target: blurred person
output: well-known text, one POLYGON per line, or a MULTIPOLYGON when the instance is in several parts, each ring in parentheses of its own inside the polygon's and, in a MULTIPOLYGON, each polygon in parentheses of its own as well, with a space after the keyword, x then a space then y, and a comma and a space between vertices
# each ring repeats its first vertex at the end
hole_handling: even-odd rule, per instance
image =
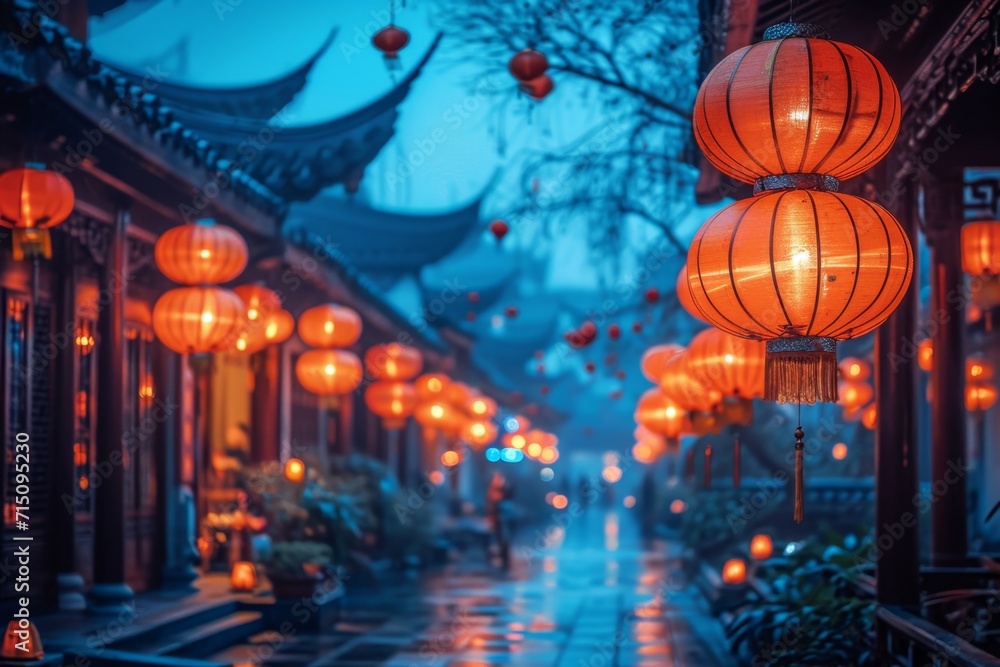
POLYGON ((500 553, 502 569, 509 570, 511 542, 516 528, 517 510, 513 500, 514 492, 513 486, 501 473, 497 472, 493 475, 487 489, 486 506, 492 532, 500 553))

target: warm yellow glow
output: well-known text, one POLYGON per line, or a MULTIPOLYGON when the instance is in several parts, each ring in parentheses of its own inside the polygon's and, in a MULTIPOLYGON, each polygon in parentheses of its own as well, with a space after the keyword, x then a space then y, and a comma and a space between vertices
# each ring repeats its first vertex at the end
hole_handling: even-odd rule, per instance
POLYGON ((238 351, 245 351, 247 346, 247 342, 244 337, 240 337, 236 342, 236 347, 238 351))
POLYGON ((435 404, 431 406, 430 411, 431 416, 436 419, 441 419, 444 415, 444 408, 440 405, 435 404))
POLYGON ((487 409, 487 404, 482 399, 478 399, 472 403, 472 410, 475 414, 480 415, 484 415, 487 409))
POLYGON ((233 564, 231 572, 231 585, 233 590, 240 591, 251 591, 255 588, 257 581, 256 571, 253 563, 246 561, 238 561, 233 564))
POLYGON ((609 483, 617 483, 622 477, 622 470, 616 466, 606 466, 602 472, 602 478, 609 483))
POLYGON ((793 255, 792 260, 796 268, 800 268, 809 261, 810 257, 810 253, 808 249, 800 250, 793 255))
POLYGON ((484 437, 486 434, 486 428, 484 424, 478 422, 473 424, 470 428, 472 435, 478 438, 484 437))
POLYGON ((773 544, 770 536, 763 534, 757 534, 752 539, 750 545, 750 553, 753 558, 759 560, 764 560, 770 558, 773 552, 773 544))
POLYGON ((154 394, 154 390, 151 384, 145 384, 140 387, 139 392, 139 397, 147 399, 153 398, 154 394))
POLYGON ((539 460, 543 463, 549 464, 555 462, 558 458, 558 452, 555 448, 549 447, 545 447, 542 451, 539 456, 539 460))
POLYGON ((259 311, 255 308, 249 308, 247 311, 247 318, 252 321, 257 319, 259 315, 259 311))
POLYGON ((201 319, 203 323, 210 323, 214 320, 214 316, 212 312, 208 311, 203 311, 202 316, 201 314, 201 319))
POLYGON ((330 320, 325 321, 323 326, 324 330, 324 333, 328 334, 332 334, 334 330, 334 321, 330 320))
POLYGON ((839 460, 844 460, 847 456, 848 452, 848 448, 846 444, 842 443, 836 443, 832 449, 832 455, 834 459, 839 460))
POLYGON ((542 445, 536 442, 531 442, 527 447, 526 452, 530 457, 535 458, 541 454, 542 450, 542 445))
POLYGON ((686 502, 680 499, 676 499, 671 502, 670 507, 670 511, 675 514, 679 514, 684 512, 687 508, 686 502))
POLYGON ((561 494, 558 494, 553 497, 552 502, 552 506, 557 509, 565 509, 568 504, 568 500, 566 496, 561 494))
POLYGON ((439 486, 444 482, 444 476, 442 472, 438 470, 435 470, 430 473, 429 478, 432 483, 439 486))
POLYGON ((324 374, 331 376, 336 373, 336 367, 333 363, 324 365, 324 374))
POLYGON ((441 457, 441 461, 443 465, 450 467, 457 465, 460 461, 460 457, 458 453, 452 450, 448 450, 443 453, 441 457))
POLYGON ((287 480, 294 483, 298 483, 303 481, 305 476, 305 464, 299 459, 295 458, 291 458, 286 461, 284 468, 284 475, 287 480))
POLYGON ((427 382, 427 389, 432 392, 436 393, 441 391, 443 387, 440 379, 431 377, 427 382))
POLYGON ((746 565, 744 561, 740 559, 732 559, 725 562, 722 571, 722 578, 724 583, 729 584, 741 584, 745 582, 746 576, 746 565))
POLYGON ((673 406, 669 406, 665 409, 665 413, 668 418, 673 419, 677 416, 677 409, 673 406))
POLYGON ((519 449, 524 448, 526 444, 526 440, 524 436, 520 434, 516 434, 511 437, 511 444, 514 448, 519 449))
POLYGON ((200 251, 200 257, 203 259, 209 259, 211 256, 211 252, 209 249, 205 248, 200 251))
POLYGON ((268 323, 265 329, 265 337, 268 339, 273 339, 277 335, 278 331, 278 326, 276 322, 272 321, 268 323))
POLYGON ((861 366, 856 363, 852 363, 849 368, 849 376, 852 378, 857 378, 861 373, 861 366))
POLYGON ((724 355, 724 359, 725 363, 729 364, 733 364, 735 361, 735 357, 732 353, 727 353, 724 355))
POLYGON ((630 509, 634 507, 636 503, 635 497, 631 495, 626 496, 623 502, 624 507, 630 509))

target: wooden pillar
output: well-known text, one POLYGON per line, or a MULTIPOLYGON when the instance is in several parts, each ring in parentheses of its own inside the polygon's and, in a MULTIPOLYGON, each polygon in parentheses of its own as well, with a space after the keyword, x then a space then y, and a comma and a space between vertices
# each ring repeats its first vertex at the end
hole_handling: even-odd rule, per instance
POLYGON ((960 234, 961 214, 960 188, 950 185, 938 185, 936 196, 928 196, 929 225, 928 240, 931 246, 931 309, 930 322, 934 352, 931 379, 933 398, 931 409, 932 434, 931 483, 935 500, 932 505, 931 563, 936 566, 949 566, 965 564, 968 542, 967 490, 966 419, 964 399, 965 364, 963 339, 965 291, 961 262, 960 234))
POLYGON ((271 345, 258 353, 254 361, 257 365, 252 400, 251 459, 253 463, 279 460, 280 427, 279 422, 280 380, 280 346, 271 345))
POLYGON ((99 287, 107 303, 100 313, 98 323, 97 359, 99 392, 96 419, 96 448, 95 477, 99 478, 99 484, 95 482, 94 503, 94 584, 90 592, 94 609, 115 609, 133 598, 133 593, 125 582, 124 515, 124 475, 123 446, 125 390, 125 352, 124 317, 127 277, 127 228, 129 221, 129 209, 122 207, 116 211, 110 242, 100 276, 99 287))
MULTIPOLYGON (((915 274, 909 289, 897 309, 876 332, 875 347, 875 383, 878 419, 875 432, 876 504, 875 564, 877 576, 877 599, 880 604, 915 606, 919 604, 919 544, 918 535, 920 515, 912 500, 918 493, 918 452, 915 427, 915 393, 916 359, 912 351, 918 305, 919 282, 915 274)), ((913 198, 911 194, 893 211, 906 231, 914 251, 917 247, 913 198)))
POLYGON ((76 353, 76 271, 75 242, 67 235, 58 236, 63 263, 57 279, 55 297, 58 314, 55 321, 62 323, 66 343, 56 346, 55 413, 65 417, 54 421, 53 491, 52 507, 59 508, 52 512, 52 533, 54 537, 53 564, 57 579, 59 610, 81 610, 87 608, 83 592, 85 583, 82 576, 76 571, 76 528, 75 515, 76 493, 76 464, 74 459, 76 400, 75 392, 77 385, 75 369, 76 353))

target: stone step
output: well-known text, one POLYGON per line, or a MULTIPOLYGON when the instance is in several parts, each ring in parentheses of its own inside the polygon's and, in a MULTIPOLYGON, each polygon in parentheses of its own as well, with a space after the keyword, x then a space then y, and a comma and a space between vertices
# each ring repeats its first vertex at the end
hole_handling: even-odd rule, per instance
POLYGON ((263 613, 250 611, 241 611, 170 637, 144 648, 143 653, 194 658, 201 658, 214 654, 265 629, 263 613))

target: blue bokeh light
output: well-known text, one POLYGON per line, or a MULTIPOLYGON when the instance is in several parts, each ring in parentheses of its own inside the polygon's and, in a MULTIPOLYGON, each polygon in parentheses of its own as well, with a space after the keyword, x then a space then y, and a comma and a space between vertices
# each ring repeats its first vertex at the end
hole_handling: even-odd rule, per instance
POLYGON ((488 461, 494 462, 499 461, 501 457, 500 449, 493 447, 486 449, 485 454, 488 461))

